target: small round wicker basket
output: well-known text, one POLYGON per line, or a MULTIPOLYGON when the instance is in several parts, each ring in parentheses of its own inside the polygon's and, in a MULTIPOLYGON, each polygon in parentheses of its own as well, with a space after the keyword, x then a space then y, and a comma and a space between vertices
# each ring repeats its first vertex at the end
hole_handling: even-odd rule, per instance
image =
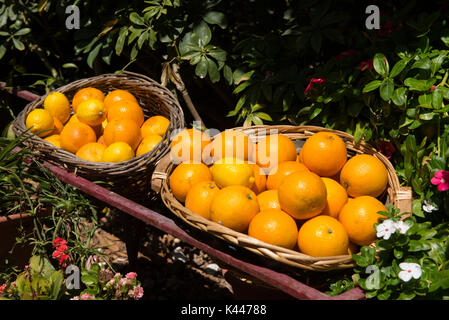
POLYGON ((106 74, 78 80, 54 90, 65 94, 70 101, 79 89, 87 87, 94 87, 102 91, 105 95, 112 90, 121 89, 131 92, 137 99, 144 112, 145 119, 155 115, 162 115, 170 120, 170 125, 161 142, 150 152, 120 163, 93 162, 84 160, 69 152, 55 147, 50 143, 39 137, 26 131, 25 119, 32 110, 43 107, 43 103, 47 95, 43 96, 39 99, 28 104, 15 120, 13 124, 13 129, 17 135, 23 134, 30 137, 24 143, 30 148, 37 157, 93 181, 102 181, 110 184, 110 189, 122 194, 137 193, 148 187, 145 182, 154 169, 157 163, 169 150, 170 136, 173 131, 184 127, 184 114, 179 103, 170 91, 155 81, 143 75, 129 72, 124 72, 116 74, 106 74))
MULTIPOLYGON (((169 154, 160 161, 153 174, 152 183, 153 190, 160 193, 163 201, 169 210, 193 227, 210 233, 217 237, 235 245, 245 248, 255 253, 285 264, 307 270, 318 271, 326 271, 349 268, 355 265, 351 255, 347 255, 323 257, 313 257, 299 252, 268 244, 242 233, 235 231, 204 218, 183 206, 174 196, 169 187, 168 178, 176 166, 170 160, 169 154)), ((352 136, 344 132, 311 126, 255 126, 246 128, 240 127, 235 129, 245 132, 254 142, 258 142, 264 135, 272 133, 280 133, 292 139, 299 150, 307 138, 320 131, 327 131, 335 133, 344 140, 350 157, 356 154, 370 154, 381 160, 385 165, 388 171, 388 183, 386 191, 380 198, 387 204, 392 203, 403 212, 411 212, 412 198, 411 188, 401 187, 398 178, 392 165, 386 157, 368 144, 362 141, 356 144, 352 136)))

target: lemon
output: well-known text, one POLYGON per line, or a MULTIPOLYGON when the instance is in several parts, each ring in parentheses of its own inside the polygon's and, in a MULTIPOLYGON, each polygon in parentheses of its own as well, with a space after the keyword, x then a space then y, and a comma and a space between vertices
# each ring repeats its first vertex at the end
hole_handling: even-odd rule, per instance
POLYGON ((33 133, 39 132, 37 136, 44 137, 54 133, 54 121, 52 116, 47 110, 43 109, 35 109, 27 115, 26 122, 26 127, 33 133))
POLYGON ((233 185, 240 185, 245 186, 251 188, 255 181, 253 168, 247 163, 242 160, 234 158, 224 158, 215 162, 210 169, 214 180, 219 187, 222 188, 233 185))
POLYGON ((103 122, 106 118, 107 112, 106 108, 103 102, 97 99, 91 99, 84 101, 78 105, 76 113, 77 117, 79 121, 92 126, 101 126, 103 122))
POLYGON ((60 136, 59 134, 55 134, 50 136, 49 136, 44 139, 45 140, 49 142, 56 147, 58 148, 62 147, 60 145, 60 136))
POLYGON ((104 151, 102 159, 102 162, 119 162, 126 161, 132 159, 135 155, 133 150, 130 145, 124 142, 117 142, 110 144, 104 151))
POLYGON ((53 92, 46 97, 43 104, 45 110, 47 110, 52 116, 57 118, 64 124, 69 119, 70 115, 70 102, 64 94, 60 92, 53 92))

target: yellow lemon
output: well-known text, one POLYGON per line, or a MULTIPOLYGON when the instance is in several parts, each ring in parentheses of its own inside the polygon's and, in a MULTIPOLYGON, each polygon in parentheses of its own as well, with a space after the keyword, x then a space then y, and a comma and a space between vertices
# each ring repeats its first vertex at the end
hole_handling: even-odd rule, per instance
POLYGON ((106 118, 107 111, 105 106, 103 102, 97 99, 90 99, 83 102, 78 105, 76 114, 80 122, 86 123, 91 126, 100 126, 106 118))
POLYGON ((43 109, 35 109, 27 115, 26 122, 26 127, 33 133, 39 132, 37 136, 44 137, 54 133, 54 121, 52 116, 47 110, 43 109))
POLYGON ((60 92, 53 92, 46 97, 43 104, 45 110, 47 110, 52 116, 57 118, 64 124, 69 119, 70 115, 70 102, 64 94, 60 92))
POLYGON ((254 172, 253 168, 250 164, 246 163, 242 160, 234 158, 224 158, 215 162, 210 169, 214 180, 219 187, 222 188, 233 185, 240 185, 245 186, 251 188, 255 181, 254 172))
POLYGON ((140 156, 141 155, 149 152, 155 148, 158 143, 162 140, 162 137, 158 135, 154 134, 150 135, 149 135, 142 140, 138 147, 136 152, 136 156, 140 156))
POLYGON ((102 159, 102 162, 119 162, 126 161, 132 159, 135 155, 133 150, 130 145, 124 142, 117 142, 110 144, 104 151, 102 159))
POLYGON ((49 136, 44 139, 45 140, 49 142, 56 147, 58 148, 62 147, 60 145, 60 136, 59 134, 55 134, 50 136, 49 136))

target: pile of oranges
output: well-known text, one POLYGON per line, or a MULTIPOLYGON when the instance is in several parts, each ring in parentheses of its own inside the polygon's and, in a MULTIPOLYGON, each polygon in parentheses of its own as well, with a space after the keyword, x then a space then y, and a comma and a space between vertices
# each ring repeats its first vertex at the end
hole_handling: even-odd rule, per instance
POLYGON ((384 164, 376 157, 366 154, 358 154, 348 159, 347 149, 343 139, 331 132, 318 132, 307 139, 298 154, 294 142, 283 134, 269 134, 255 144, 243 131, 227 130, 217 135, 213 140, 203 132, 195 129, 185 129, 175 136, 171 144, 171 158, 178 163, 169 178, 169 184, 173 195, 189 209, 207 219, 270 244, 298 251, 314 257, 345 255, 357 252, 358 246, 368 245, 377 239, 374 224, 384 217, 378 211, 386 211, 385 207, 377 198, 383 194, 388 184, 388 173, 384 164))
POLYGON ((155 148, 162 139, 169 125, 169 120, 163 116, 157 115, 145 120, 144 113, 135 96, 128 91, 119 89, 113 90, 105 95, 100 89, 89 87, 77 90, 71 102, 62 92, 52 92, 44 100, 43 107, 32 110, 26 117, 26 127, 32 132, 43 138, 55 146, 72 153, 84 160, 95 162, 122 162, 149 152, 155 148))

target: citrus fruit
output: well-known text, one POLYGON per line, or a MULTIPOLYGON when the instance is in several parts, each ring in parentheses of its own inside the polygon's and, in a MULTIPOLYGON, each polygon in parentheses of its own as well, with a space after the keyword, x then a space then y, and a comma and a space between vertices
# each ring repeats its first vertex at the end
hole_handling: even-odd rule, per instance
POLYGON ((97 143, 98 143, 102 144, 106 146, 105 142, 104 141, 104 136, 102 135, 98 138, 97 143))
POLYGON ((281 183, 278 189, 279 202, 282 210, 288 213, 296 219, 307 219, 317 215, 326 207, 326 188, 324 183, 319 176, 312 172, 302 171, 298 171, 287 176, 281 183))
POLYGON ((246 232, 247 229, 251 221, 259 211, 259 206, 254 192, 247 187, 239 185, 232 185, 224 188, 218 191, 212 200, 210 208, 210 220, 211 220, 221 225, 239 232, 246 232))
POLYGON ((210 219, 210 206, 213 198, 219 190, 218 186, 212 181, 202 181, 194 184, 188 192, 186 196, 185 207, 198 214, 205 218, 210 219))
POLYGON ((280 134, 273 134, 265 137, 257 143, 256 148, 256 163, 261 167, 270 170, 277 166, 281 163, 285 161, 295 161, 297 157, 296 147, 292 140, 284 135, 280 134))
POLYGON ((264 242, 289 249, 293 249, 297 243, 298 235, 298 229, 295 220, 288 214, 278 209, 267 209, 259 212, 251 221, 248 228, 248 235, 264 242))
POLYGON ((120 142, 115 142, 106 147, 103 153, 103 156, 101 162, 121 162, 126 161, 131 159, 135 156, 134 152, 132 148, 128 143, 119 141, 120 142))
POLYGON ((329 215, 335 218, 338 218, 339 213, 343 207, 347 203, 348 197, 346 191, 339 183, 334 180, 329 178, 323 177, 322 179, 326 187, 327 197, 327 203, 321 214, 329 215))
POLYGON ((60 134, 60 133, 62 130, 64 126, 60 120, 58 118, 54 117, 53 118, 54 123, 55 131, 56 134, 60 134))
POLYGON ((273 209, 281 209, 278 196, 278 190, 267 190, 257 195, 257 199, 259 204, 260 210, 273 209))
POLYGON ((205 164, 201 163, 187 162, 183 162, 178 165, 173 171, 169 179, 169 184, 172 191, 176 199, 184 203, 188 192, 193 185, 199 182, 204 181, 212 181, 212 176, 209 169, 205 164))
POLYGON ((256 194, 257 195, 262 192, 266 190, 266 175, 264 171, 257 164, 247 161, 244 162, 247 163, 253 168, 254 182, 254 183, 251 188, 256 194))
POLYGON ((333 133, 329 132, 318 132, 307 139, 301 150, 302 156, 302 161, 309 169, 311 171, 321 176, 328 177, 335 175, 340 171, 346 162, 347 158, 347 151, 345 143, 340 137, 333 133))
POLYGON ((69 119, 70 115, 70 102, 64 94, 60 92, 53 92, 48 95, 45 99, 43 105, 45 110, 47 110, 52 116, 57 118, 64 124, 69 119))
POLYGON ((141 141, 141 136, 140 127, 133 121, 129 119, 117 118, 108 122, 108 123, 103 133, 105 143, 109 146, 113 143, 118 142, 124 142, 130 145, 133 150, 137 150, 136 149, 141 141))
POLYGON ((368 245, 376 240, 376 231, 373 225, 378 222, 380 218, 385 218, 384 216, 378 213, 378 211, 386 211, 385 206, 380 201, 373 197, 369 196, 359 196, 347 202, 340 212, 338 220, 343 224, 348 234, 351 241, 361 246, 368 245))
POLYGON ((144 123, 144 114, 142 108, 135 101, 125 100, 121 100, 114 103, 108 108, 107 113, 107 118, 108 122, 116 118, 124 118, 132 120, 137 123, 139 127, 144 123))
POLYGON ((237 158, 243 160, 253 160, 252 158, 255 148, 254 143, 250 140, 249 136, 242 132, 233 129, 229 129, 222 132, 215 136, 211 146, 210 154, 214 161, 219 160, 223 158, 237 158))
POLYGON ((102 122, 106 119, 106 109, 103 102, 100 100, 95 99, 92 99, 81 102, 78 106, 76 114, 79 121, 87 124, 91 126, 101 126, 102 122))
POLYGON ((138 102, 134 95, 129 92, 125 90, 119 89, 117 89, 110 92, 106 95, 104 99, 104 103, 107 109, 109 110, 109 109, 115 102, 124 100, 128 100, 133 101, 137 103, 138 102))
POLYGON ((76 113, 71 116, 66 124, 80 122, 76 114, 76 113))
POLYGON ((80 122, 73 122, 66 125, 63 129, 60 134, 61 148, 65 150, 70 152, 75 153, 84 145, 91 142, 96 142, 97 139, 94 131, 91 127, 84 123, 80 122))
POLYGON ((298 162, 303 163, 303 153, 302 148, 301 148, 296 160, 298 162))
POLYGON ((136 152, 136 156, 140 156, 141 155, 149 152, 153 150, 162 139, 162 137, 154 134, 155 135, 150 135, 145 138, 143 138, 138 147, 136 152))
POLYGON ((232 158, 224 158, 217 161, 211 166, 210 170, 212 174, 214 180, 220 188, 223 188, 232 185, 242 185, 251 188, 253 185, 255 180, 253 167, 249 164, 244 162, 243 160, 232 158))
POLYGON ((161 136, 165 136, 164 135, 168 128, 170 123, 170 120, 163 116, 157 115, 158 116, 153 116, 149 118, 143 123, 141 127, 142 137, 144 138, 149 135, 156 134, 161 136))
POLYGON ((307 167, 301 163, 294 161, 284 161, 270 171, 267 178, 267 184, 266 182, 267 189, 277 189, 284 178, 290 174, 294 172, 301 171, 309 171, 307 167))
POLYGON ((43 139, 49 142, 53 145, 58 148, 60 148, 60 135, 58 134, 53 134, 55 135, 51 135, 43 139))
POLYGON ((298 235, 298 247, 301 252, 308 255, 316 257, 343 255, 347 255, 349 243, 348 235, 342 224, 336 219, 332 217, 324 215, 320 215, 309 220, 304 223, 299 230, 298 235))
POLYGON ((76 113, 78 105, 86 100, 95 99, 102 101, 104 101, 104 96, 103 92, 98 89, 91 87, 86 87, 88 88, 83 88, 77 91, 72 100, 72 107, 74 112, 76 113))
POLYGON ((100 162, 102 161, 104 152, 106 148, 106 146, 102 144, 95 142, 91 142, 93 143, 88 143, 84 145, 76 152, 76 156, 82 159, 89 161, 96 162, 100 162))
POLYGON ((55 133, 53 116, 45 109, 34 109, 27 115, 26 122, 26 126, 31 132, 36 134, 40 137, 45 137, 55 133))
POLYGON ((360 154, 350 158, 341 171, 340 176, 340 183, 346 190, 349 196, 356 197, 364 195, 368 195, 374 197, 381 195, 386 188, 388 181, 388 173, 386 168, 382 161, 371 155, 365 154, 360 154))
POLYGON ((191 128, 192 129, 185 129, 176 134, 173 138, 171 144, 171 148, 170 152, 172 160, 176 163, 187 161, 200 162, 203 160, 203 151, 210 142, 210 138, 206 134, 199 130, 191 128))

